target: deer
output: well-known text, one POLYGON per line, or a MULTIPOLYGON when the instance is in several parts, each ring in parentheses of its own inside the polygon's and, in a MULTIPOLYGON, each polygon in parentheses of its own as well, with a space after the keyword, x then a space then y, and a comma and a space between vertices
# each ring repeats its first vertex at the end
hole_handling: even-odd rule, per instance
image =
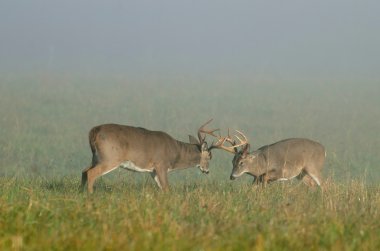
POLYGON ((89 143, 92 153, 92 161, 91 165, 82 171, 82 179, 81 186, 83 191, 87 182, 87 193, 93 193, 93 187, 95 180, 99 177, 119 168, 137 172, 145 172, 150 173, 160 189, 166 192, 169 188, 167 176, 169 172, 186 168, 193 166, 197 166, 204 174, 209 174, 209 162, 212 157, 211 150, 215 148, 219 148, 222 140, 213 143, 209 147, 206 141, 206 135, 217 136, 213 133, 219 129, 208 130, 205 127, 213 120, 211 119, 201 126, 198 130, 198 139, 189 134, 189 144, 175 139, 167 133, 160 131, 153 131, 140 127, 116 124, 106 124, 95 126, 89 132, 89 143))
POLYGON ((254 183, 258 184, 262 183, 265 187, 269 182, 290 180, 294 178, 302 179, 305 184, 311 187, 318 185, 320 188, 322 181, 322 176, 321 172, 323 168, 326 155, 325 147, 319 143, 309 139, 303 138, 291 138, 282 140, 272 144, 263 146, 254 151, 250 152, 250 144, 244 134, 237 130, 234 136, 241 143, 237 143, 230 135, 228 129, 228 136, 224 137, 219 148, 234 154, 232 162, 233 168, 229 179, 233 180, 245 174, 248 174, 254 177, 254 183), (224 146, 225 141, 232 145, 230 146, 224 146))

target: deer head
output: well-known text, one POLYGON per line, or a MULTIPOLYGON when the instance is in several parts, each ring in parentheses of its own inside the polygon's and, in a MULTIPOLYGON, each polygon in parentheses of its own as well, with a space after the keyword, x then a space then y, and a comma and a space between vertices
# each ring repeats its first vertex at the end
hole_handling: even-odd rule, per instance
POLYGON ((189 136, 190 143, 195 144, 198 146, 201 153, 200 163, 199 163, 198 167, 203 173, 208 174, 209 172, 209 162, 212 158, 211 150, 217 147, 212 143, 209 147, 206 139, 206 135, 210 135, 214 137, 219 137, 213 133, 217 131, 220 129, 214 129, 210 130, 206 129, 206 126, 211 123, 211 121, 214 119, 210 119, 198 129, 198 139, 190 135, 189 136))
MULTIPOLYGON (((234 157, 232 161, 233 167, 233 173, 241 173, 241 174, 245 173, 247 165, 251 160, 253 155, 249 155, 250 145, 248 142, 247 137, 240 131, 236 130, 237 134, 233 136, 240 142, 238 143, 230 136, 229 129, 228 131, 228 135, 224 137, 218 136, 219 139, 215 145, 213 145, 214 148, 218 148, 234 154, 234 157), (228 142, 232 146, 226 146, 224 142, 228 142)), ((234 176, 231 175, 231 179, 234 179, 234 176)))

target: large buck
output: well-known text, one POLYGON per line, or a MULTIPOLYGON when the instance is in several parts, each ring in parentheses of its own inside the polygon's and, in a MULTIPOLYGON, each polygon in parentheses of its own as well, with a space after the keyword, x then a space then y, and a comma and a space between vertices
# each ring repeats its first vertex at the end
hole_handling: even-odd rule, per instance
POLYGON ((294 138, 282 140, 273 144, 264 146, 253 152, 249 152, 250 146, 245 135, 238 131, 236 132, 241 136, 234 135, 240 142, 238 145, 229 135, 225 137, 220 148, 235 154, 232 162, 233 166, 232 172, 230 178, 232 180, 246 173, 255 177, 256 183, 262 182, 264 185, 272 181, 289 180, 296 177, 303 180, 303 182, 309 186, 321 186, 322 178, 321 172, 324 165, 326 154, 324 147, 320 143, 304 138, 294 138), (227 141, 233 146, 225 146, 223 145, 227 141), (239 151, 237 147, 241 147, 239 151))
POLYGON ((198 140, 189 134, 190 144, 176 140, 166 133, 161 131, 151 131, 143 128, 114 124, 106 124, 97 126, 91 129, 89 133, 89 141, 92 153, 92 164, 82 172, 82 189, 88 181, 87 189, 89 193, 93 193, 93 186, 95 179, 120 167, 126 169, 139 172, 149 172, 156 182, 159 187, 163 190, 168 190, 168 182, 167 175, 170 171, 182 169, 192 166, 198 166, 203 173, 208 173, 209 162, 212 157, 211 150, 220 146, 222 142, 221 140, 209 146, 206 141, 206 134, 218 137, 213 133, 219 129, 207 130, 204 127, 212 121, 211 119, 198 129, 198 140))

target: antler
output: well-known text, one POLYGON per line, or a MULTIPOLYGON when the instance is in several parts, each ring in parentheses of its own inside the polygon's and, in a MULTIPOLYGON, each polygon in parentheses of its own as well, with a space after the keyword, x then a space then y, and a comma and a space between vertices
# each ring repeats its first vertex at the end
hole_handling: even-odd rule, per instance
POLYGON ((245 139, 243 140, 236 135, 234 135, 240 142, 239 144, 234 146, 235 148, 245 145, 249 143, 247 137, 241 132, 237 130, 234 130, 239 134, 241 134, 239 135, 245 139))
POLYGON ((212 144, 209 148, 209 150, 216 148, 222 149, 228 152, 235 153, 237 148, 248 144, 248 141, 246 136, 241 132, 237 130, 235 131, 240 135, 233 135, 241 142, 237 144, 236 143, 232 138, 229 133, 229 128, 228 131, 228 136, 224 137, 219 136, 214 134, 214 132, 219 130, 221 129, 215 129, 209 130, 204 128, 209 124, 210 124, 213 119, 210 119, 198 129, 198 138, 201 145, 205 142, 205 140, 206 136, 202 137, 202 133, 210 135, 218 139, 216 143, 212 143, 212 144), (228 147, 223 144, 227 141, 233 146, 228 147))
POLYGON ((216 136, 218 139, 218 140, 214 145, 214 142, 210 148, 210 149, 215 148, 223 149, 224 150, 228 152, 235 153, 236 153, 236 149, 241 146, 249 144, 248 143, 248 141, 245 135, 241 132, 237 130, 236 131, 243 139, 244 137, 243 141, 239 136, 235 135, 234 135, 240 142, 238 145, 231 137, 229 133, 229 128, 228 130, 228 136, 224 137, 216 136), (223 144, 227 141, 233 146, 228 147, 223 144))
POLYGON ((202 137, 201 133, 203 133, 211 135, 211 136, 219 138, 218 136, 214 134, 214 132, 219 130, 220 129, 207 130, 206 131, 205 126, 209 124, 213 119, 211 119, 204 124, 198 129, 198 138, 201 145, 204 143, 206 136, 202 137))
POLYGON ((213 142, 211 146, 210 145, 210 149, 216 148, 221 149, 222 149, 228 152, 235 153, 235 148, 234 146, 228 147, 223 144, 227 141, 230 142, 230 139, 227 137, 217 137, 219 138, 217 142, 214 144, 213 142))

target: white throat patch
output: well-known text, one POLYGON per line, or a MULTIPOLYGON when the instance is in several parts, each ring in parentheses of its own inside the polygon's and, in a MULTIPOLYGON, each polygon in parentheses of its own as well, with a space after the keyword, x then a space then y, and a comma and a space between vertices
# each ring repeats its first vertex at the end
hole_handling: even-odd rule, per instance
POLYGON ((244 172, 246 171, 242 172, 239 174, 235 174, 235 173, 231 175, 235 178, 237 178, 241 176, 247 172, 244 172))

